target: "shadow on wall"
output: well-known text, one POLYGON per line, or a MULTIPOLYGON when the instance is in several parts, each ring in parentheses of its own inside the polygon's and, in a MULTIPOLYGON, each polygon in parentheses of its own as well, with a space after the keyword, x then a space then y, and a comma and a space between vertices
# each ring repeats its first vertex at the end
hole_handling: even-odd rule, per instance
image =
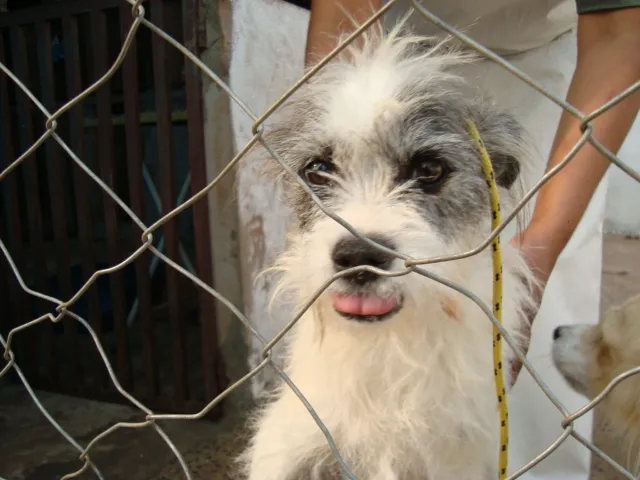
POLYGON ((311 0, 283 0, 287 3, 289 3, 305 9, 310 10, 311 6, 311 0))

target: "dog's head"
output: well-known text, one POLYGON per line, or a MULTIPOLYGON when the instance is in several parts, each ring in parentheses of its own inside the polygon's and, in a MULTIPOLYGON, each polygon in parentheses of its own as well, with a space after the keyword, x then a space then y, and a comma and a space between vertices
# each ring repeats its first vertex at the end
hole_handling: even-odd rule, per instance
MULTIPOLYGON (((362 49, 349 51, 349 58, 326 66, 292 98, 281 122, 264 134, 267 144, 325 205, 360 232, 383 246, 415 258, 433 257, 475 246, 490 232, 489 192, 476 143, 468 132, 468 121, 474 122, 489 152, 502 199, 506 200, 516 190, 524 157, 522 132, 515 119, 478 98, 465 93, 466 86, 450 69, 470 59, 441 45, 426 47, 425 39, 403 34, 399 28, 387 36, 369 35, 362 49)), ((352 267, 367 265, 383 270, 400 270, 403 261, 358 239, 324 213, 304 188, 291 175, 283 175, 287 202, 295 214, 297 229, 288 256, 287 270, 297 269, 301 272, 293 282, 311 287, 304 292, 308 296, 333 274, 352 267)), ((405 279, 384 277, 368 272, 361 271, 341 278, 331 286, 334 308, 345 317, 370 321, 388 318, 400 310, 408 296, 422 294, 405 279)), ((440 265, 451 279, 456 267, 440 265)))
MULTIPOLYGON (((553 334, 552 355, 555 366, 572 388, 589 399, 593 399, 617 376, 633 368, 640 366, 640 295, 630 299, 623 305, 608 312, 597 325, 571 325, 557 327, 553 334)), ((618 420, 620 425, 635 423, 635 428, 640 428, 640 376, 636 375, 624 380, 605 397, 604 408, 607 415, 618 420)))

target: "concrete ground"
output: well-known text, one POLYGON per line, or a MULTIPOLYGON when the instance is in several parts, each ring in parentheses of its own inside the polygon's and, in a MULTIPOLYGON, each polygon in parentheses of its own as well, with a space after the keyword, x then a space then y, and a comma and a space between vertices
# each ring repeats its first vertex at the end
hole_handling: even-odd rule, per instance
MULTIPOLYGON (((42 480, 57 479, 78 469, 81 465, 74 450, 39 412, 22 387, 0 384, 0 477, 9 480, 42 480)), ((248 409, 246 390, 233 397, 228 413, 219 424, 206 421, 167 421, 162 424, 188 463, 195 479, 220 480, 237 478, 230 469, 230 460, 243 445, 244 414, 248 409)), ((91 457, 100 468, 105 479, 130 480, 171 480, 183 478, 179 464, 169 449, 152 429, 121 429, 96 444, 91 457)), ((133 408, 78 399, 50 393, 38 392, 39 400, 69 433, 83 445, 118 421, 136 422, 144 417, 133 408)), ((620 302, 636 292, 640 283, 640 241, 611 235, 606 237, 603 282, 603 309, 620 302)), ((597 445, 620 462, 625 460, 624 452, 614 436, 598 425, 595 436, 597 445)), ((592 480, 616 480, 620 478, 606 465, 596 459, 592 471, 592 480)), ((89 471, 77 477, 83 479, 96 478, 89 471)))

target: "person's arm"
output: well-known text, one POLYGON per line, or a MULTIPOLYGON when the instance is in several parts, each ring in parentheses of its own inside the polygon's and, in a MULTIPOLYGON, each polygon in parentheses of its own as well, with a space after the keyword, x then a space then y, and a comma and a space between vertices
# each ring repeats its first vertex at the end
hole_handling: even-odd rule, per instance
MULTIPOLYGON (((578 44, 577 66, 567 96, 567 102, 586 114, 595 110, 629 87, 640 79, 640 8, 625 8, 579 15, 577 36, 578 44)), ((559 256, 571 237, 583 215, 595 190, 610 165, 610 161, 588 142, 561 171, 540 189, 530 225, 512 242, 521 247, 523 253, 543 284, 547 281, 559 256)), ((594 137, 616 155, 626 137, 640 108, 640 92, 636 92, 592 121, 594 137)), ((552 168, 564 159, 580 138, 579 119, 564 111, 559 125, 549 159, 547 170, 552 168)))
MULTIPOLYGON (((577 64, 567 96, 567 101, 585 114, 592 112, 625 90, 640 79, 640 7, 581 14, 578 20, 578 53, 577 64)), ((599 183, 610 165, 610 161, 590 144, 586 143, 566 166, 540 189, 530 224, 511 243, 520 248, 528 263, 540 281, 540 290, 534 293, 538 302, 541 301, 545 285, 558 259, 581 219, 599 183)), ((593 136, 612 152, 616 154, 627 136, 640 107, 640 91, 635 93, 593 120, 593 136)), ((580 139, 580 121, 569 113, 563 111, 547 166, 547 171, 561 162, 580 139)), ((522 367, 521 362, 512 362, 510 376, 511 385, 515 382, 522 367)), ((533 322, 537 311, 531 311, 529 321, 533 322)), ((528 350, 528 338, 522 346, 526 354, 528 350)))
POLYGON ((366 22, 382 5, 381 0, 311 0, 311 10, 305 55, 305 66, 311 66, 321 60, 337 46, 337 40, 340 34, 352 32, 354 28, 352 21, 346 16, 345 11, 349 13, 355 20, 359 24, 366 22))

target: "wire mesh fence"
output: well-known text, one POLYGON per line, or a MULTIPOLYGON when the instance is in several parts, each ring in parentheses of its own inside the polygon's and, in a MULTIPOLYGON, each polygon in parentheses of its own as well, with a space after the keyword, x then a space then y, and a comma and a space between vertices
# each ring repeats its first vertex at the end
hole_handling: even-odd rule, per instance
MULTIPOLYGON (((80 169, 121 208, 141 231, 140 246, 119 263, 97 271, 66 301, 29 288, 4 242, 0 238, 0 248, 21 288, 28 294, 48 302, 55 307, 55 314, 48 313, 12 329, 6 338, 0 336, 6 362, 0 371, 0 378, 14 369, 33 401, 47 419, 79 453, 78 470, 65 475, 63 479, 73 478, 90 469, 101 479, 100 468, 91 461, 91 451, 98 443, 107 441, 110 434, 119 429, 149 428, 155 430, 171 449, 179 462, 186 478, 193 478, 188 465, 163 428, 161 423, 173 420, 190 420, 202 418, 232 392, 264 369, 271 368, 292 389, 323 433, 346 478, 357 479, 343 461, 331 435, 311 405, 270 354, 273 348, 296 323, 310 306, 337 277, 327 280, 322 287, 272 340, 265 339, 248 318, 227 299, 191 272, 178 264, 153 245, 153 233, 180 213, 202 199, 227 175, 232 171, 251 149, 260 145, 306 190, 323 212, 358 237, 365 240, 361 234, 324 205, 299 176, 279 158, 262 136, 264 123, 288 98, 327 63, 389 10, 397 1, 390 1, 355 31, 339 46, 295 83, 282 97, 263 113, 257 115, 231 89, 228 85, 199 58, 171 36, 147 19, 142 0, 122 0, 130 4, 133 21, 115 61, 96 82, 52 113, 43 104, 11 70, 0 62, 0 70, 27 96, 46 118, 43 132, 31 146, 0 173, 0 183, 22 163, 32 161, 34 152, 50 138, 58 143, 80 169), (227 94, 253 122, 252 138, 237 153, 207 186, 151 225, 146 225, 100 176, 96 175, 57 132, 59 118, 106 83, 121 66, 131 47, 132 41, 140 28, 147 28, 179 51, 227 94), (73 311, 73 307, 98 278, 121 270, 145 252, 150 252, 158 259, 193 282, 230 310, 249 332, 263 344, 262 362, 214 398, 197 414, 158 414, 148 408, 123 388, 98 337, 88 322, 73 311), (15 337, 27 329, 36 328, 46 322, 63 322, 76 321, 88 331, 116 390, 143 413, 142 421, 116 423, 83 445, 69 435, 42 405, 16 360, 19 355, 12 349, 15 337)), ((618 383, 640 371, 640 367, 617 377, 599 396, 575 412, 568 412, 528 361, 524 353, 493 315, 491 308, 470 291, 427 270, 425 266, 433 263, 465 258, 483 251, 535 194, 547 180, 559 172, 585 143, 590 143, 636 181, 640 181, 640 175, 622 162, 593 137, 591 122, 640 88, 640 81, 596 110, 586 114, 546 91, 540 84, 502 58, 438 18, 415 0, 409 3, 417 14, 436 25, 480 54, 501 66, 580 120, 582 135, 580 140, 562 162, 539 179, 502 223, 482 243, 472 250, 448 257, 417 259, 397 255, 405 261, 405 271, 393 275, 417 273, 458 291, 476 303, 496 327, 544 393, 563 415, 561 435, 542 452, 509 477, 516 478, 542 461, 567 439, 573 437, 627 478, 635 478, 631 473, 574 430, 574 422, 595 407, 618 383)))

